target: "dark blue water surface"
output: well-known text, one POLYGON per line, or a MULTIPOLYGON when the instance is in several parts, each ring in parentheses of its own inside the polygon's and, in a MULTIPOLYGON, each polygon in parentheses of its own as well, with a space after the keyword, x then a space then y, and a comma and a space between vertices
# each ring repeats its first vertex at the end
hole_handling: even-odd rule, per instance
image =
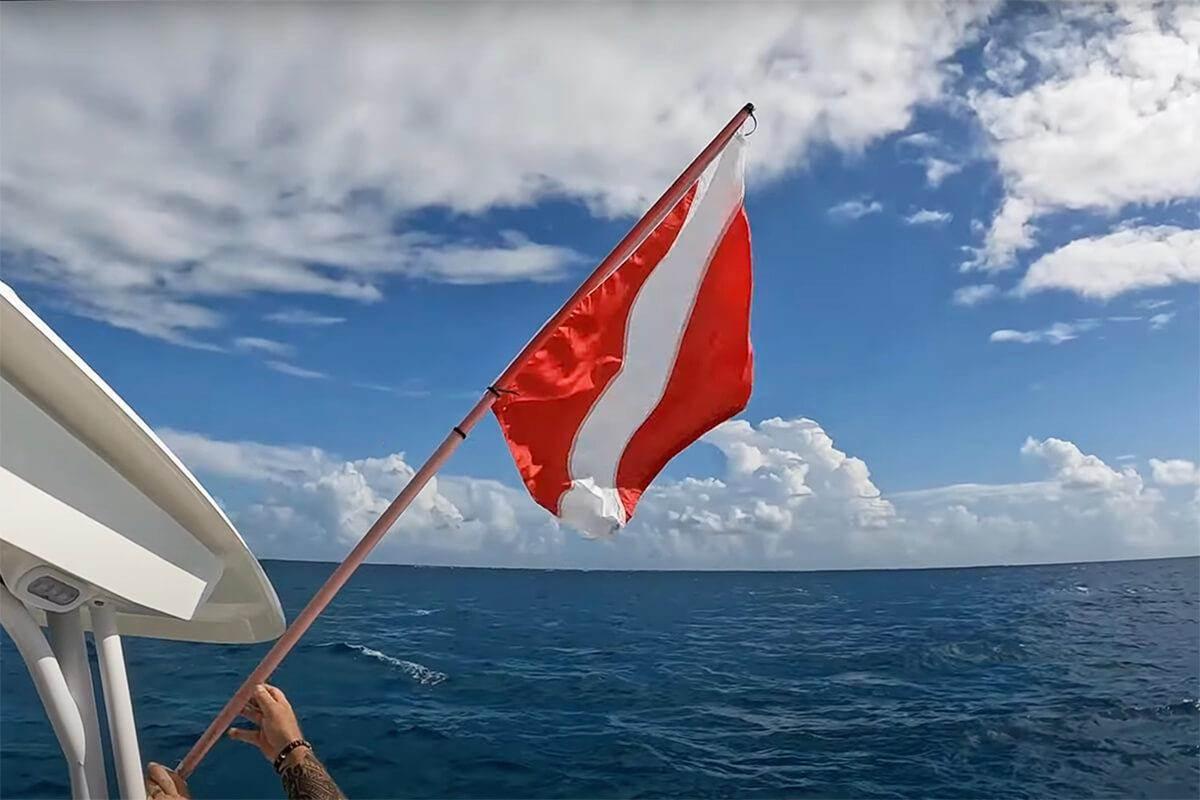
MULTIPOLYGON (((649 573, 509 571, 370 566, 362 569, 275 677, 296 705, 306 733, 350 797, 1197 797, 1200 793, 1200 559, 1016 568, 828 573, 649 573)), ((176 762, 265 649, 128 639, 126 645, 144 757, 176 762)), ((20 660, 3 640, 0 790, 5 797, 66 796, 66 773, 20 660)), ((280 797, 277 779, 256 750, 223 740, 191 781, 196 798, 280 797)), ((327 564, 267 562, 267 568, 290 617, 333 567, 327 564)))

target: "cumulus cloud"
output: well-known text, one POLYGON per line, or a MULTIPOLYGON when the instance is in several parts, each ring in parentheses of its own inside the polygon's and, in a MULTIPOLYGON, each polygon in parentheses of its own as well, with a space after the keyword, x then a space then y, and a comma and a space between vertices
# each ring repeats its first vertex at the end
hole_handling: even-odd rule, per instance
POLYGON ((941 210, 925 209, 921 209, 905 217, 904 222, 909 225, 929 225, 940 226, 950 221, 954 217, 951 212, 941 210))
POLYGON ((993 270, 1011 267, 1016 253, 1035 243, 1035 218, 1060 209, 1112 212, 1132 203, 1157 203, 1200 196, 1200 74, 1200 5, 1180 3, 1154 6, 1135 4, 1048 7, 1029 15, 1017 15, 994 31, 984 51, 990 85, 972 92, 968 101, 978 118, 1004 180, 1006 195, 976 258, 965 266, 993 270))
POLYGON ((882 211, 882 205, 869 197, 848 200, 833 206, 827 210, 827 214, 830 219, 839 222, 849 222, 869 215, 878 213, 882 211))
POLYGON ((754 13, 732 13, 728 7, 602 6, 438 7, 403 4, 316 5, 227 3, 60 7, 33 3, 6 9, 0 67, 0 191, 5 211, 0 221, 7 278, 55 287, 70 310, 171 342, 198 345, 227 319, 209 305, 216 298, 261 293, 325 296, 365 304, 379 299, 391 276, 460 283, 556 279, 583 257, 566 248, 514 233, 458 241, 420 227, 415 212, 427 209, 470 214, 558 199, 584 202, 596 215, 632 215, 645 207, 728 117, 750 99, 761 107, 752 177, 766 181, 802 164, 814 144, 854 152, 909 125, 916 105, 940 99, 947 81, 944 61, 969 39, 990 4, 884 4, 756 7, 754 13))
POLYGON ((1066 488, 1112 490, 1118 488, 1125 488, 1139 492, 1143 483, 1136 470, 1130 467, 1118 471, 1108 466, 1098 456, 1085 454, 1073 443, 1055 438, 1049 438, 1040 441, 1028 436, 1021 449, 1022 454, 1038 458, 1054 470, 1054 478, 1066 488))
POLYGON ((995 284, 979 284, 960 287, 954 291, 952 298, 954 304, 962 306, 971 307, 987 301, 995 297, 1000 292, 995 284))
POLYGON ((1188 282, 1200 284, 1200 230, 1187 230, 1169 226, 1144 226, 1121 230, 1102 236, 1079 239, 1036 259, 1018 286, 1018 293, 1027 294, 1053 289, 1069 291, 1089 299, 1106 300, 1127 292, 1188 282))
MULTIPOLYGON (((165 442, 194 470, 203 476, 251 481, 257 488, 254 499, 231 509, 238 526, 258 555, 332 559, 341 558, 369 527, 415 471, 402 453, 347 461, 314 447, 269 445, 250 441, 217 441, 199 434, 168 429, 160 432, 165 442)), ((548 550, 561 551, 568 541, 562 530, 521 491, 494 481, 443 475, 433 478, 376 552, 381 561, 506 566, 535 565, 548 550)))
POLYGON ((1150 459, 1149 463, 1151 467, 1153 481, 1158 485, 1172 487, 1195 485, 1200 486, 1200 470, 1195 462, 1183 459, 1170 459, 1166 460, 1150 459))
POLYGON ((1057 345, 1076 339, 1080 333, 1094 329, 1098 324, 1096 320, 1078 320, 1070 323, 1062 322, 1057 322, 1044 329, 1023 331, 1010 329, 1001 329, 992 332, 988 341, 995 343, 1017 343, 1024 344, 1047 343, 1053 345, 1057 345))
MULTIPOLYGON (((1013 563, 1188 554, 1200 545, 1187 501, 1173 501, 1146 486, 1133 468, 1115 469, 1063 439, 1027 440, 1021 451, 1049 470, 1044 480, 1012 484, 961 484, 886 496, 876 485, 865 462, 838 449, 827 432, 813 420, 772 418, 756 425, 737 419, 715 429, 702 440, 719 451, 725 463, 720 475, 658 480, 644 496, 632 524, 611 541, 586 540, 559 525, 519 489, 497 481, 442 474, 429 484, 377 552, 378 560, 404 563, 605 568, 799 569, 1013 563)), ((254 496, 229 510, 258 554, 338 558, 351 547, 415 471, 403 453, 347 461, 317 448, 216 441, 198 434, 167 430, 161 435, 183 460, 204 477, 233 479, 256 488, 254 496)), ((1177 459, 1153 468, 1158 482, 1185 480, 1177 459)))

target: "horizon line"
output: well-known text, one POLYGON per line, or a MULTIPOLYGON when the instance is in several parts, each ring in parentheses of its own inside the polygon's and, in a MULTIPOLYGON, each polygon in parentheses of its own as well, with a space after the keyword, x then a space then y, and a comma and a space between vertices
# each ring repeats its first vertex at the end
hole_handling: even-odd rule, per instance
MULTIPOLYGON (((417 569, 533 571, 542 572, 666 573, 760 574, 876 572, 909 572, 1022 568, 1132 563, 1179 560, 1200 560, 1200 553, 1183 555, 1104 559, 1081 561, 1062 561, 1017 563, 928 566, 866 567, 840 567, 805 569, 636 568, 544 567, 458 565, 366 562, 359 567, 397 567, 417 569)), ((325 564, 336 567, 341 562, 315 559, 280 558, 258 558, 258 562, 325 564)))

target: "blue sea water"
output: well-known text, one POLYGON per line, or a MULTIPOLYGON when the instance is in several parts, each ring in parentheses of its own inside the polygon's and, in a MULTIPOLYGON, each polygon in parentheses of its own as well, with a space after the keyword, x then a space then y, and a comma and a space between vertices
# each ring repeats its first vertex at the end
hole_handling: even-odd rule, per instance
MULTIPOLYGON (((1109 797, 1196 798, 1200 788, 1200 558, 1155 561, 1012 568, 804 573, 652 573, 513 571, 368 566, 361 571, 277 674, 318 752, 351 798, 384 797, 1109 797)), ((260 655, 264 646, 224 647, 127 639, 126 644, 144 757, 174 764, 260 655)), ((57 748, 11 642, 4 638, 0 692, 0 792, 5 797, 67 796, 67 781, 57 748)), ((223 740, 191 781, 196 798, 280 797, 278 781, 256 750, 223 740)), ((295 613, 332 568, 329 564, 266 562, 289 616, 295 613)))

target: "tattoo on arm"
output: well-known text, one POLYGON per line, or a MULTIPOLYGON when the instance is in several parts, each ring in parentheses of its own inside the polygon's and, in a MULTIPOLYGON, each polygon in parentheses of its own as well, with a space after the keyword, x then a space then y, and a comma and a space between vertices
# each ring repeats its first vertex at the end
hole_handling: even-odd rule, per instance
POLYGON ((311 751, 298 763, 284 768, 281 773, 283 787, 289 800, 345 800, 345 797, 325 768, 311 751))

